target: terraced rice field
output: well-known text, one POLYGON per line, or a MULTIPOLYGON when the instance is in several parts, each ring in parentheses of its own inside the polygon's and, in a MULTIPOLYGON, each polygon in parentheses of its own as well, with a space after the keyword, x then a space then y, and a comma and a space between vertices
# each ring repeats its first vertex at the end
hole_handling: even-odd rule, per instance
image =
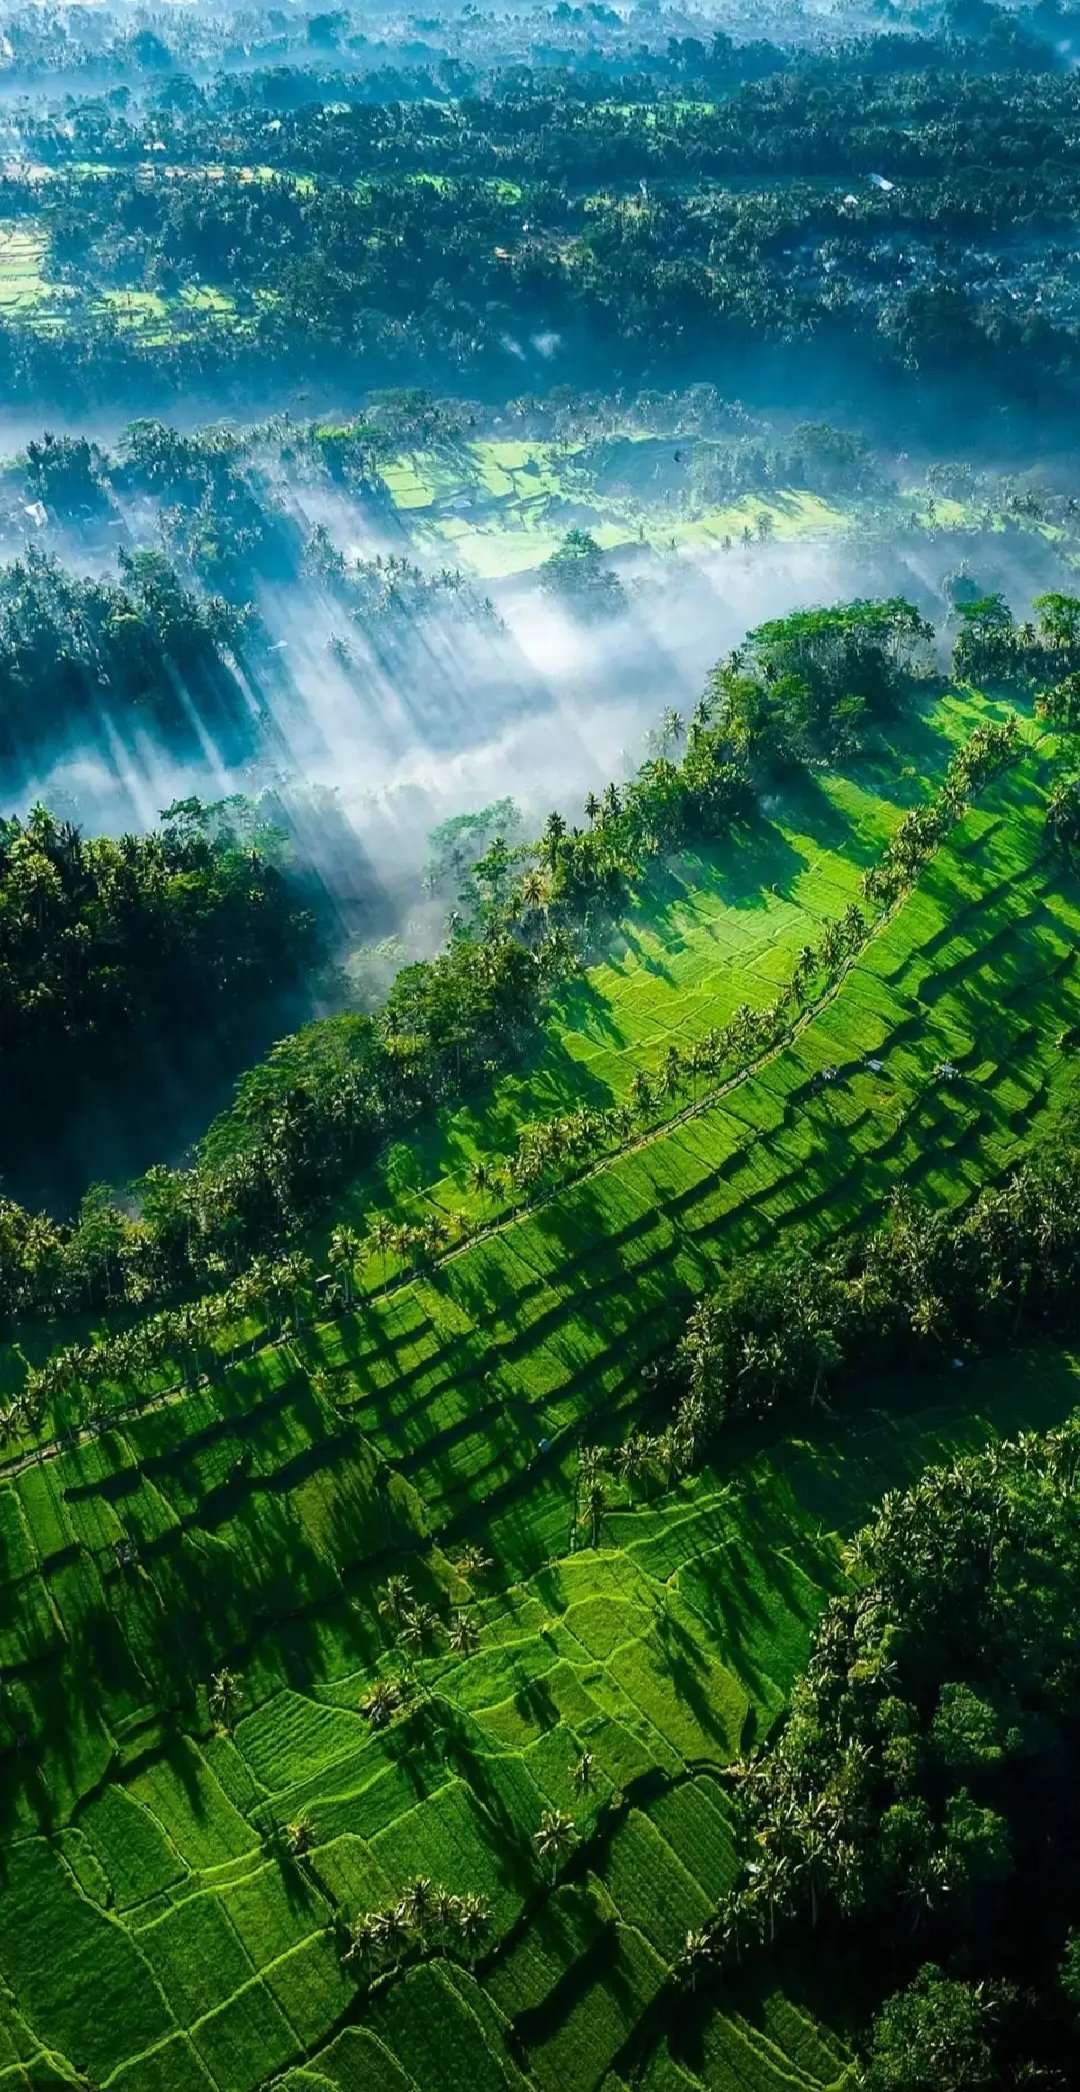
POLYGON ((621 2084, 606 2073, 640 2050, 647 2085, 836 2085, 844 2072, 843 2030, 822 2026, 803 1985, 680 2012, 679 2032, 648 2039, 647 2016, 687 1929, 733 1869, 726 1764, 779 1710, 822 1599, 838 1583, 838 1543, 882 1491, 946 1447, 1064 1412, 1076 1397, 1080 1363, 1039 1356, 906 1414, 896 1389, 874 1388, 861 1415, 789 1445, 732 1441, 726 1471, 705 1471, 662 1501, 608 1511, 595 1548, 559 1552, 519 1577, 507 1517, 488 1527, 496 1564, 473 1595, 480 1644, 466 1657, 439 1646, 417 1660, 414 1707, 389 1733, 371 1734, 356 1705, 376 1669, 399 1667, 373 1603, 389 1547, 436 1606, 465 1593, 437 1534, 423 1536, 415 1502, 308 1387, 232 1386, 126 1427, 94 1451, 62 1454, 4 1488, 6 1718, 17 1730, 44 1706, 55 1718, 39 1763, 26 1743, 5 1786, 1 2084, 39 2083, 68 2062, 106 2086, 248 2088, 291 2068, 287 2086, 505 2087, 621 2084), (341 1967, 335 1917, 377 1908, 419 1874, 487 1897, 493 1920, 476 1972, 437 1959, 357 2003, 353 1978, 341 1967), (244 1696, 230 1736, 212 1729, 197 1682, 225 1650, 240 1671, 244 1696), (531 1833, 551 1806, 574 1813, 580 1840, 555 1883, 532 1855, 531 1833), (289 1862, 273 1828, 303 1814, 313 1827, 309 1854, 289 1862), (585 1748, 595 1771, 584 1795, 571 1770, 585 1748), (117 1561, 117 1542, 139 1535, 138 1568, 117 1561))
MULTIPOLYGON (((878 855, 909 805, 922 799, 942 773, 953 749, 981 720, 1005 709, 979 698, 951 691, 897 738, 885 759, 786 785, 751 831, 714 851, 694 850, 650 875, 605 958, 563 992, 527 1065, 497 1080, 488 1096, 440 1115, 436 1124, 415 1140, 394 1142, 342 1202, 341 1214, 360 1225, 373 1208, 412 1223, 436 1210, 486 1224, 510 1208, 496 1190, 475 1191, 470 1172, 477 1160, 496 1165, 514 1153, 519 1127, 585 1105, 602 1109, 625 1099, 638 1069, 655 1075, 672 1043, 683 1052, 745 1002, 759 1008, 789 976, 796 953, 860 896, 860 874, 878 855)), ((371 1288, 381 1287, 387 1269, 381 1257, 364 1274, 371 1288)), ((674 1114, 680 1106, 660 1103, 656 1111, 674 1114)))
POLYGON ((485 579, 494 579, 536 566, 556 549, 570 524, 588 528, 604 550, 644 543, 715 549, 726 539, 739 543, 745 528, 756 534, 763 514, 773 537, 831 535, 853 527, 850 513, 802 489, 777 490, 767 498, 756 494, 701 513, 684 513, 680 502, 669 498, 664 473, 670 474, 673 451, 685 461, 693 447, 637 431, 603 445, 490 439, 409 453, 383 466, 381 475, 388 495, 429 555, 453 557, 485 579))
MULTIPOLYGON (((775 1990, 728 1987, 670 2010, 670 1971, 687 1929, 701 1922, 733 1869, 729 1765, 781 1712, 822 1603, 841 1578, 839 1545, 881 1494, 947 1448, 1062 1415, 1076 1402, 1080 1362, 1049 1352, 922 1390, 863 1387, 841 1416, 731 1433, 722 1462, 664 1491, 611 1484, 592 1545, 576 1514, 577 1446, 649 1410, 642 1367, 666 1346, 722 1261, 787 1234, 821 1240, 873 1217, 898 1183, 950 1204, 1000 1172, 1072 1097, 1080 887, 1045 850, 1043 812, 1053 751, 1033 739, 1021 760, 985 792, 831 994, 784 1048, 517 1215, 498 1216, 426 1276, 372 1295, 351 1314, 233 1363, 210 1383, 149 1402, 98 1434, 1 1469, 0 2085, 90 2081, 112 2092, 247 2092, 275 2080, 294 2092, 490 2092, 839 2088, 850 2060, 822 1972, 793 1968, 775 1990), (342 1953, 349 1923, 391 1901, 417 1878, 486 1900, 491 1924, 471 1957, 437 1955, 366 1985, 342 1953), (403 1573, 440 1622, 408 1653, 378 1605, 389 1573, 403 1573), (549 1809, 572 1815, 577 1836, 554 1868, 538 1858, 533 1837, 549 1809), (375 1729, 360 1708, 377 1677, 404 1682, 404 1709, 375 1729), (238 1683, 227 1721, 211 1719, 206 1683, 224 1663, 238 1683), (476 1621, 476 1646, 452 1650, 445 1627, 462 1605, 476 1621), (281 1827, 309 1825, 308 1849, 290 1858, 281 1827), (466 1541, 491 1557, 486 1572, 458 1561, 466 1541)), ((494 1101, 484 1135, 560 1070, 615 1094, 667 1037, 712 1025, 756 972, 764 993, 816 914, 838 914, 901 809, 868 785, 832 781, 816 801, 818 827, 786 827, 787 870, 758 916, 714 867, 684 865, 553 1029, 522 1089, 494 1101)), ((450 1197, 436 1165, 456 1135, 432 1136, 429 1196, 450 1197)), ((942 748, 971 722, 961 701, 943 718, 942 748)))
POLYGON ((46 239, 32 226, 15 225, 0 229, 0 321, 9 324, 28 321, 39 327, 61 325, 65 304, 73 294, 65 287, 48 281, 46 273, 46 239))
POLYGON ((81 317, 107 318, 123 329, 136 332, 148 347, 163 343, 178 333, 190 333, 196 325, 238 324, 233 297, 212 287, 193 283, 170 297, 138 286, 106 289, 90 297, 77 286, 50 277, 47 237, 32 224, 17 223, 0 229, 0 323, 29 326, 39 333, 57 333, 81 317))

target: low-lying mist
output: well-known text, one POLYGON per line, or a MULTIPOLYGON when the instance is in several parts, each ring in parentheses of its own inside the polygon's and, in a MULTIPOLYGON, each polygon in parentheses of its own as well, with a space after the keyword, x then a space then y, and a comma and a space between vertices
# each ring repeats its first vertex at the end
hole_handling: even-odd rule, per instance
MULTIPOLYGON (((68 1211, 91 1181, 124 1182, 156 1161, 177 1161, 228 1097, 237 1074, 287 1028, 345 1006, 373 1006, 401 965, 444 944, 454 893, 425 879, 433 833, 445 820, 512 799, 520 838, 537 832, 552 807, 577 823, 585 796, 633 769, 663 711, 689 712, 709 672, 755 625, 797 608, 860 597, 906 595, 940 626, 948 620, 948 579, 959 571, 1020 607, 1065 576, 1054 537, 1012 528, 901 524, 883 508, 827 535, 708 544, 622 545, 602 560, 610 590, 599 613, 554 591, 543 565, 483 584, 468 579, 407 531, 393 504, 302 470, 276 474, 266 512, 229 484, 214 510, 129 487, 99 506, 73 500, 36 518, 25 588, 50 600, 55 575, 85 577, 101 596, 67 596, 57 661, 80 666, 67 711, 50 684, 50 719, 23 698, 23 731, 7 729, 0 813, 23 813, 37 801, 90 835, 149 832, 174 801, 246 799, 286 838, 292 875, 320 916, 326 963, 260 1006, 241 1033, 211 1026, 133 1068, 123 1095, 101 1089, 57 1131, 48 1148, 4 1156, 8 1190, 25 1202, 68 1211), (178 618, 205 619, 195 635, 202 653, 168 656, 156 683, 132 702, 116 671, 147 626, 167 648, 178 618), (168 556, 178 558, 179 581, 163 579, 168 556)), ((8 636, 22 600, 18 589, 4 612, 8 636)))

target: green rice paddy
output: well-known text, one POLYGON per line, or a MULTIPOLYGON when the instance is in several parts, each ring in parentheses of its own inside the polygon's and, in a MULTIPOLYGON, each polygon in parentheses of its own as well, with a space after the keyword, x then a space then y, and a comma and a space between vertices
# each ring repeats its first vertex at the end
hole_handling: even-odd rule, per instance
MULTIPOLYGON (((703 1922, 733 1871, 730 1765, 780 1716, 823 1601, 841 1580, 840 1545, 882 1494, 949 1449, 1067 1414, 1080 1393, 1080 1360, 1049 1350, 919 1385, 862 1384, 841 1410, 733 1430, 715 1464, 674 1485, 610 1483, 592 1535, 576 1516, 577 1447, 650 1413, 645 1368, 675 1337, 691 1300, 732 1256, 786 1237, 823 1241, 875 1218, 898 1184, 953 1205, 1005 1169, 1073 1100, 1080 886, 1045 849, 1043 811, 1055 750, 1029 732, 1022 758, 987 789, 791 1042, 715 1092, 672 1104, 625 1145, 517 1211, 469 1192, 469 1161, 506 1151, 520 1119, 625 1094, 634 1072, 776 988, 797 949, 857 894, 860 872, 987 706, 959 695, 943 701, 886 760, 791 790, 745 850, 686 856, 645 884, 604 961, 566 993, 529 1066, 413 1143, 399 1204, 466 1211, 472 1233, 421 1278, 368 1269, 355 1311, 227 1365, 205 1384, 130 1406, 108 1429, 0 1467, 0 1871, 0 2087, 95 2083, 109 2092, 326 2092, 630 2092, 807 2092, 851 2083, 847 2031, 826 1969, 778 1963, 774 1986, 740 1985, 736 1970, 699 1999, 673 1992, 671 1970, 687 1930, 703 1922), (490 1924, 472 1954, 415 1956, 368 1984, 343 1953, 350 1924, 390 1904, 418 1878, 484 1900, 490 1924), (436 1620, 415 1649, 401 1646, 378 1603, 389 1575, 402 1573, 436 1620), (552 1809, 572 1817, 576 1836, 554 1867, 538 1858, 534 1836, 552 1809), (380 1677, 401 1690, 400 1711, 379 1729, 362 1707, 380 1677), (207 1684, 226 1665, 238 1684, 227 1720, 213 1718, 207 1684), (476 1625, 471 1646, 453 1649, 447 1627, 463 1608, 476 1625), (290 1858, 281 1830, 300 1822, 306 1846, 290 1858)), ((342 1204, 350 1218, 387 1196, 389 1159, 342 1204)))
POLYGON ((425 549, 441 556, 451 547, 455 559, 485 579, 495 579, 535 566, 555 550, 570 525, 586 526, 605 551, 645 544, 664 549, 682 545, 704 551, 742 544, 744 530, 758 537, 763 517, 774 538, 832 535, 852 528, 851 512, 802 489, 775 490, 768 497, 750 494, 722 508, 684 510, 669 494, 673 455, 680 459, 680 477, 694 447, 692 439, 666 440, 634 428, 602 444, 489 439, 405 454, 381 469, 386 491, 425 549))

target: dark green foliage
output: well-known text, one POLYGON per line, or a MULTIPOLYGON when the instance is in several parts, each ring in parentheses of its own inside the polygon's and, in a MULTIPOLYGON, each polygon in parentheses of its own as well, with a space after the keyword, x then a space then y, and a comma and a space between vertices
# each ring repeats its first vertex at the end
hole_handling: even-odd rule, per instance
MULTIPOLYGON (((517 1057, 542 1016, 548 991, 577 966, 592 937, 624 903, 633 878, 651 859, 691 837, 717 838, 753 811, 748 780, 704 703, 695 715, 682 759, 652 758, 622 793, 612 784, 588 832, 571 831, 556 813, 533 851, 509 853, 496 837, 475 871, 478 919, 434 959, 403 968, 377 1015, 347 1014, 322 1021, 279 1043, 240 1083, 232 1108, 210 1127, 189 1169, 155 1168, 138 1184, 139 1220, 96 1203, 88 1227, 65 1228, 0 1200, 0 1304, 10 1315, 169 1291, 212 1270, 235 1269, 254 1249, 286 1231, 390 1131, 409 1125, 429 1106, 460 1096, 493 1069, 517 1057)), ((206 847, 180 805, 173 824, 185 850, 206 847)))
POLYGON ((315 925, 274 863, 196 801, 171 808, 160 829, 144 837, 89 838, 39 806, 24 820, 0 820, 0 1054, 5 1076, 24 1096, 66 1106, 88 1081, 129 1071, 131 1056, 178 1038, 186 1027, 242 1023, 251 1006, 291 980, 316 951, 315 925))
MULTIPOLYGON (((1080 1824, 1076 1804, 1080 1736, 1074 1593, 1080 1569, 1080 1417, 1066 1425, 929 1470, 913 1488, 889 1496, 847 1551, 851 1589, 829 1603, 781 1735, 755 1765, 746 1796, 749 1868, 722 1916, 728 1938, 790 1922, 857 1928, 869 1982, 934 1954, 971 1980, 956 1983, 931 1966, 885 2007, 875 2023, 864 2081, 869 2092, 901 2092, 1065 2081, 1051 2073, 1073 2052, 1070 1991, 1080 1880, 1080 1824)), ((1051 1235, 1060 1209, 1051 1195, 1046 1218, 1051 1235)))
POLYGON ((566 533, 560 546, 540 567, 540 582, 547 592, 558 599, 577 616, 586 619, 613 615, 624 606, 624 593, 618 578, 605 563, 600 547, 589 533, 575 528, 566 533))
POLYGON ((860 2080, 865 2092, 973 2092, 999 2083, 993 2036, 999 1994, 996 1987, 949 1979, 929 1963, 906 1990, 896 1995, 882 2009, 875 2021, 867 2063, 860 2080))
POLYGON ((1080 1148, 1056 1148, 1023 1164, 1003 1186, 983 1191, 960 1219, 898 1196, 884 1227, 858 1244, 831 1257, 804 1253, 743 1259, 731 1267, 722 1288, 698 1304, 679 1347, 678 1369, 685 1386, 676 1411, 676 1430, 688 1454, 711 1438, 730 1415, 765 1411, 781 1401, 816 1401, 829 1385, 849 1381, 855 1372, 905 1361, 930 1364, 1000 1343, 1002 1335, 1053 1327, 1073 1329, 1080 1276, 1080 1148))
POLYGON ((867 725, 898 705, 917 675, 926 675, 932 629, 909 602, 899 598, 884 602, 859 602, 827 609, 800 611, 757 628, 713 679, 711 688, 718 715, 739 754, 765 762, 789 762, 833 754, 856 743, 867 725))
POLYGON ((8 760, 20 766, 34 753, 50 746, 61 730, 72 747, 81 735, 95 740, 109 714, 129 733, 137 723, 166 732, 181 749, 192 741, 191 715, 183 694, 201 710, 206 727, 229 733, 246 713, 246 700, 223 652, 239 644, 247 621, 217 597, 198 600, 182 587, 173 568, 161 555, 145 551, 120 554, 121 583, 77 578, 48 557, 32 550, 0 571, 0 743, 8 760))
POLYGON ((1080 844, 1080 776, 1072 776, 1058 780, 1047 801, 1046 816, 1047 829, 1055 844, 1067 858, 1071 858, 1080 844))
POLYGON ((955 676, 989 687, 1014 687, 1031 692, 1040 691, 1036 710, 1051 724, 1068 727, 1075 723, 1075 677, 1080 664, 1080 599, 1055 591, 1034 598, 1035 619, 1018 626, 1003 595, 997 594, 958 604, 956 613, 961 626, 952 652, 955 676))

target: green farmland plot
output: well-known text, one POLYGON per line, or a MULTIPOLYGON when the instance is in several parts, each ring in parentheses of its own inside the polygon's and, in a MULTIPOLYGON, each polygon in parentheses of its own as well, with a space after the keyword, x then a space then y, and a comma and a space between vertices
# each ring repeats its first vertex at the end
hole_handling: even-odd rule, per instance
MULTIPOLYGON (((420 1221, 432 1210, 486 1223, 508 1208, 497 1187, 478 1192, 470 1179, 474 1163, 499 1164, 514 1152, 519 1127, 580 1106, 603 1107, 626 1100, 636 1072, 656 1075, 671 1044, 684 1051, 729 1018, 738 1003, 765 1004, 789 976, 797 951, 860 897, 860 874, 880 851, 909 805, 940 775, 954 748, 980 721, 1001 711, 981 698, 950 692, 897 741, 884 760, 786 785, 738 845, 695 851, 654 871, 611 940, 610 954, 564 992, 525 1068, 502 1076, 480 1102, 444 1112, 424 1136, 395 1144, 340 1204, 335 1217, 360 1221, 373 1206, 403 1221, 420 1221)), ((380 1256, 364 1274, 371 1285, 381 1286, 388 1268, 380 1256)))
MULTIPOLYGON (((255 1353, 199 1387, 157 1394, 110 1429, 9 1463, 0 1481, 4 1786, 0 1838, 0 2087, 86 2078, 110 2091, 491 2087, 706 2092, 713 2087, 840 2087, 850 2066, 843 2025, 795 1966, 766 1990, 725 1982, 672 2014, 672 1969, 687 1933, 705 1922, 736 1869, 731 1766, 781 1715, 824 1601, 842 1583, 841 1544, 882 1494, 946 1451, 1066 1414, 1080 1389, 1077 1362, 1050 1351, 919 1387, 858 1387, 840 1413, 733 1430, 716 1462, 666 1488, 610 1481, 589 1517, 578 1499, 578 1444, 617 1436, 654 1401, 642 1372, 677 1336, 690 1303, 740 1252, 785 1239, 827 1240, 874 1219, 900 1184, 952 1206, 1001 1173, 1073 1099, 1080 888, 1044 836, 1054 751, 1033 739, 942 843, 909 892, 777 1050, 650 1123, 520 1209, 475 1206, 473 1235, 406 1284, 372 1271, 355 1310, 255 1353), (407 1902, 417 1882, 483 1910, 477 1938, 363 1962, 351 1935, 407 1902), (387 1589, 401 1575, 427 1623, 405 1636, 387 1589)), ((919 775, 822 779, 785 803, 767 847, 771 869, 688 858, 656 877, 602 965, 569 991, 528 1070, 421 1144, 423 1199, 466 1204, 469 1158, 506 1149, 514 1123, 593 1092, 617 1099, 672 1040, 692 1041, 744 999, 766 999, 800 947, 858 894, 860 875, 979 708, 956 698, 922 737, 919 775)))

